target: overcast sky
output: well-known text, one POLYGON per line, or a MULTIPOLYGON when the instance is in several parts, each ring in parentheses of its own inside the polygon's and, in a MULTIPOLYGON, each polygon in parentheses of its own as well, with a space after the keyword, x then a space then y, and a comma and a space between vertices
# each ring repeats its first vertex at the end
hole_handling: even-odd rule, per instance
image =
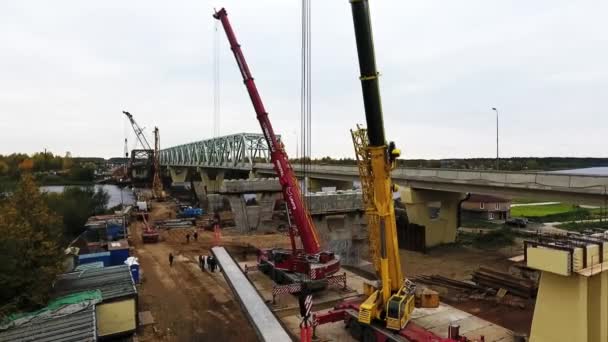
MULTIPOLYGON (((214 20, 211 16, 214 7, 226 7, 277 133, 283 134, 290 155, 295 155, 295 143, 299 128, 300 88, 300 0, 156 1, 81 1, 23 1, 0 1, 0 154, 49 150, 62 154, 70 150, 74 156, 121 156, 126 133, 132 149, 134 137, 121 111, 129 110, 150 136, 154 126, 160 127, 163 148, 213 136, 213 54, 214 20)), ((500 110, 501 156, 608 156, 606 149, 608 74, 608 1, 522 0, 500 1, 372 0, 372 16, 387 136, 401 147, 405 158, 495 157, 495 118, 491 106, 500 110)), ((313 85, 313 156, 353 156, 349 129, 364 121, 350 6, 347 0, 313 1, 312 45, 313 85)), ((222 30, 220 39, 221 79, 221 133, 261 132, 222 30)))

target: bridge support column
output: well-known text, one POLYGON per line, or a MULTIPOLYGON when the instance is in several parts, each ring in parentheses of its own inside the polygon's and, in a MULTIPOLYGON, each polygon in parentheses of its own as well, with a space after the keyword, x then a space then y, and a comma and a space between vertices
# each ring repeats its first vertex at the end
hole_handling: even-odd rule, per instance
POLYGON ((191 185, 192 184, 194 192, 202 208, 208 209, 207 206, 207 195, 205 192, 204 185, 202 181, 192 181, 191 185))
POLYGON ((323 179, 319 179, 308 177, 306 177, 307 188, 309 192, 317 192, 322 191, 322 188, 327 187, 334 187, 338 190, 352 190, 354 186, 353 181, 329 180, 323 179))
POLYGON ((219 190, 224 180, 225 172, 224 170, 216 170, 198 169, 203 184, 204 190, 205 188, 207 194, 211 193, 215 193, 219 192, 219 190))
POLYGON ((451 192, 445 192, 429 190, 414 189, 407 187, 401 189, 401 198, 405 205, 409 221, 425 227, 425 243, 426 247, 430 247, 455 242, 457 230, 459 206, 460 202, 465 196, 464 194, 451 192))
POLYGON ((188 169, 186 168, 168 167, 169 170, 171 178, 173 184, 178 183, 185 183, 188 175, 188 169))

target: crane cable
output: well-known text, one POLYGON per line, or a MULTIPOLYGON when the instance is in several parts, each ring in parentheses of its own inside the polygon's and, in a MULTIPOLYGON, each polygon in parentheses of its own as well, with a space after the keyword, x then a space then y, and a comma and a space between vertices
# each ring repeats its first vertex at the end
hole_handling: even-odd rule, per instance
POLYGON ((310 0, 302 0, 302 12, 301 71, 301 116, 300 120, 301 126, 300 160, 304 182, 304 186, 302 192, 303 202, 307 203, 305 195, 308 191, 307 176, 310 172, 311 162, 311 27, 311 5, 310 0))
POLYGON ((220 60, 219 37, 219 21, 215 20, 214 28, 213 49, 213 67, 214 87, 213 92, 214 96, 213 101, 213 137, 216 138, 220 135, 220 60))

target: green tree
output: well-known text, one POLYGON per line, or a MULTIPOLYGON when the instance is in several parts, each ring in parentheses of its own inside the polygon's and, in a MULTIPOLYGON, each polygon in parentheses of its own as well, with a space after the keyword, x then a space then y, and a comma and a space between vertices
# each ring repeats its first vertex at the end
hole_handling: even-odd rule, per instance
POLYGON ((14 193, 0 205, 0 303, 4 304, 0 309, 0 317, 15 310, 30 309, 46 304, 52 283, 56 276, 61 270, 63 255, 60 243, 61 239, 61 222, 59 217, 49 209, 31 175, 27 173, 22 176, 14 193))
POLYGON ((7 163, 5 161, 1 160, 0 161, 0 176, 5 176, 7 175, 9 171, 9 167, 7 163))

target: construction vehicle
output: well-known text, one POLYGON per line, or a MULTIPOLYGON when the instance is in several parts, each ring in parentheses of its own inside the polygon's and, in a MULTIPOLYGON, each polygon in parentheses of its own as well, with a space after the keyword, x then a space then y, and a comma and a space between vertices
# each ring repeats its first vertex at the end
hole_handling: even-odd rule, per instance
POLYGON ((379 88, 378 75, 376 68, 368 1, 351 1, 357 47, 366 119, 367 129, 360 128, 352 133, 361 181, 370 238, 370 255, 380 280, 376 286, 366 285, 363 292, 369 297, 359 306, 358 322, 369 325, 374 320, 384 321, 386 329, 399 330, 405 327, 410 318, 414 308, 414 294, 415 286, 404 278, 400 260, 393 200, 393 194, 395 187, 392 182, 390 172, 395 167, 396 159, 401 155, 394 143, 387 144, 385 137, 379 88))
POLYGON ((160 135, 158 127, 155 127, 154 132, 155 143, 154 148, 153 180, 152 185, 153 196, 156 200, 160 201, 164 201, 165 197, 165 192, 164 192, 160 174, 161 174, 160 161, 160 135))
POLYGON ((132 150, 128 168, 128 177, 134 185, 148 185, 149 187, 154 175, 154 152, 143 133, 143 129, 135 120, 132 114, 124 110, 123 113, 128 119, 132 127, 138 141, 142 148, 132 150))
POLYGON ((145 243, 155 243, 159 241, 159 233, 155 225, 149 224, 146 218, 147 215, 142 215, 143 226, 142 229, 142 242, 145 243))
POLYGON ((392 142, 387 144, 385 136, 377 70, 376 65, 368 0, 350 0, 354 25, 366 119, 367 129, 360 127, 351 132, 356 155, 369 231, 369 254, 379 279, 375 284, 364 283, 364 294, 366 298, 363 302, 347 301, 337 305, 335 309, 315 316, 315 326, 331 322, 344 321, 353 337, 364 342, 405 341, 426 341, 443 342, 467 341, 466 338, 450 333, 451 338, 445 339, 412 323, 408 324, 415 307, 415 285, 405 278, 401 267, 393 199, 393 193, 398 189, 392 182, 390 172, 396 165, 400 152, 392 142))
POLYGON ((283 197, 287 205, 288 215, 291 219, 288 229, 291 242, 291 249, 276 248, 261 250, 259 257, 259 267, 264 271, 274 274, 279 282, 293 282, 304 284, 309 288, 326 287, 326 278, 339 270, 340 266, 339 257, 330 251, 322 251, 317 233, 309 213, 304 203, 298 183, 283 146, 275 134, 269 118, 239 44, 227 16, 227 11, 223 8, 214 14, 214 18, 218 19, 222 24, 251 100, 270 152, 271 160, 282 188, 283 197), (296 235, 300 238, 302 249, 296 247, 296 235))

